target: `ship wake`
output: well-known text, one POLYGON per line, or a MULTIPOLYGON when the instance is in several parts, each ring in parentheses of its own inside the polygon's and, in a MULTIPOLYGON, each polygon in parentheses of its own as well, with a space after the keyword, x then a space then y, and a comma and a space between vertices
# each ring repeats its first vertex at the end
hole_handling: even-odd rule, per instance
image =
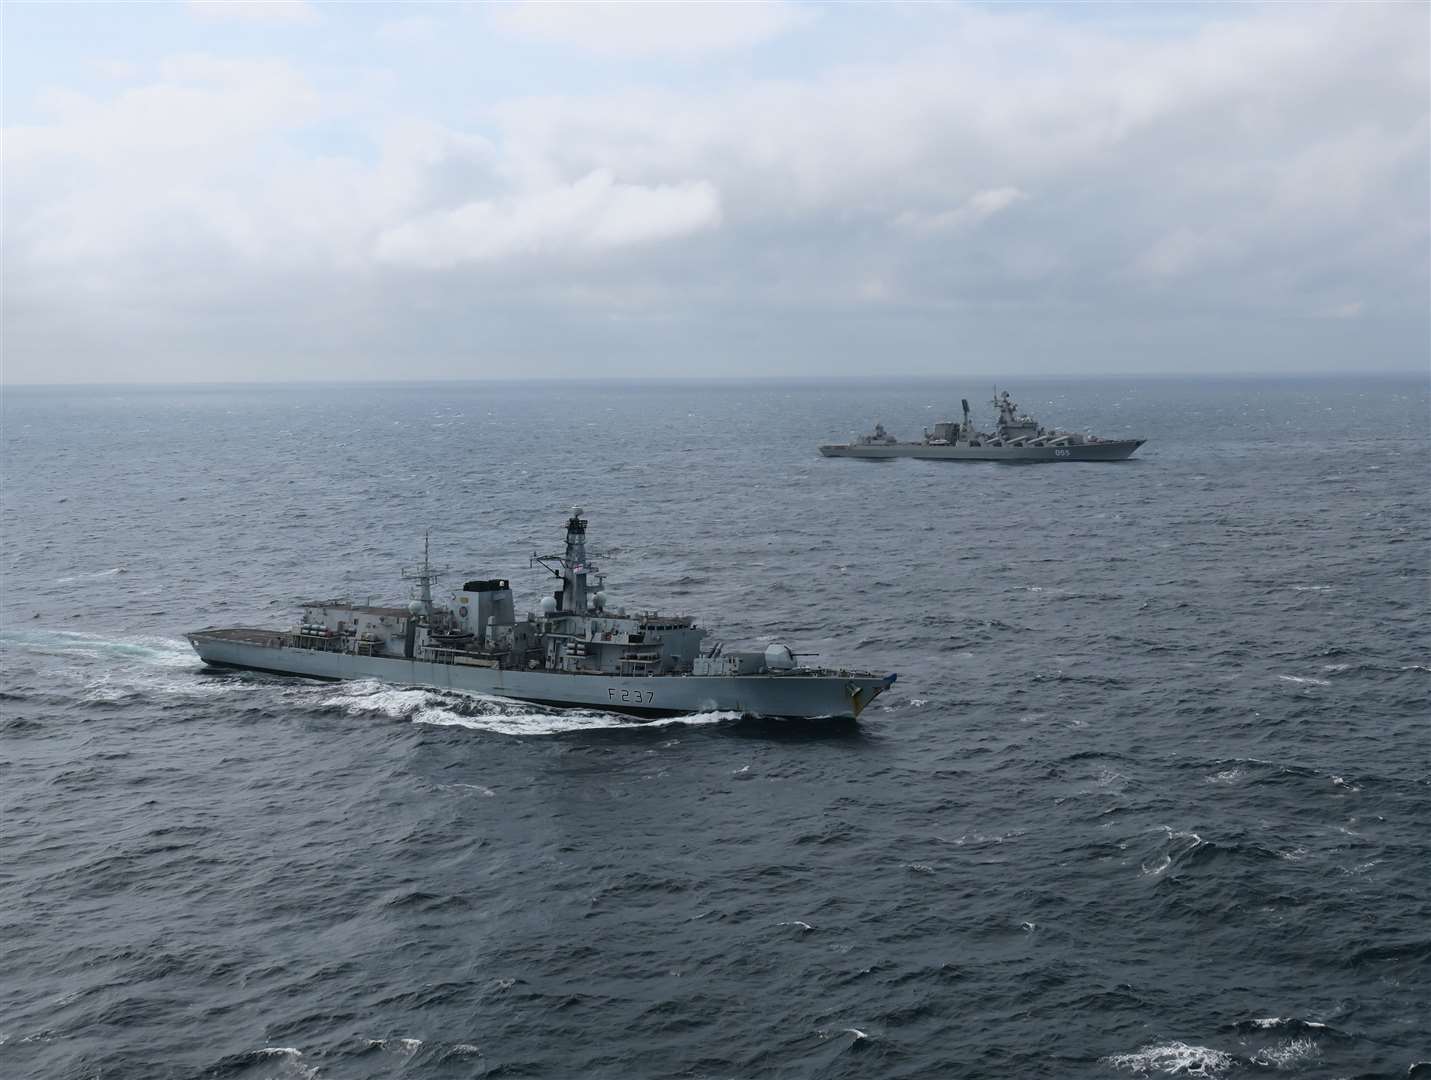
POLYGON ((391 686, 374 680, 344 684, 342 692, 329 695, 320 705, 354 716, 377 716, 435 726, 464 728, 502 735, 540 736, 606 729, 648 728, 673 724, 698 725, 737 721, 742 714, 731 711, 712 712, 648 721, 591 709, 556 710, 477 693, 391 686))

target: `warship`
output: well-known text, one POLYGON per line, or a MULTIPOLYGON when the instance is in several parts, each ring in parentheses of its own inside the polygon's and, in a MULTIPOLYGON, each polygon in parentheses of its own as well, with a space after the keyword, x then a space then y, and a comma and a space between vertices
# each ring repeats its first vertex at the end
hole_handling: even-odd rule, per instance
POLYGON ((604 710, 644 718, 727 711, 762 717, 855 719, 897 676, 802 665, 799 655, 780 642, 755 650, 726 649, 689 617, 611 607, 604 591, 604 578, 586 550, 587 520, 573 507, 562 552, 530 558, 560 581, 560 588, 542 598, 539 611, 517 618, 509 579, 468 579, 446 605, 433 600, 438 571, 432 569, 425 541, 422 564, 403 573, 418 594, 407 606, 381 607, 334 599, 304 603, 299 624, 289 629, 205 628, 185 635, 205 664, 330 680, 372 679, 404 685, 472 692, 547 706, 604 710))
POLYGON ((996 392, 992 403, 999 416, 993 433, 977 432, 970 422, 969 400, 962 399, 963 422, 942 421, 925 431, 920 442, 900 442, 877 423, 873 432, 846 444, 819 445, 822 456, 879 459, 907 457, 962 461, 994 461, 1019 463, 1123 460, 1129 458, 1146 440, 1141 438, 1111 439, 1043 427, 1030 415, 1021 413, 1007 391, 996 392))

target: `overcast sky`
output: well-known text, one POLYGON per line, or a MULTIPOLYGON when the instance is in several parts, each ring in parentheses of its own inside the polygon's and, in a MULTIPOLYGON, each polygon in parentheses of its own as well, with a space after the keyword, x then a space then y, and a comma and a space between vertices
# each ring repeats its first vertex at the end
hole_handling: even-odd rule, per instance
POLYGON ((4 6, 3 378, 9 383, 542 376, 1427 371, 1431 348, 1430 6, 1425 3, 1233 5, 726 5, 10 4, 4 6))

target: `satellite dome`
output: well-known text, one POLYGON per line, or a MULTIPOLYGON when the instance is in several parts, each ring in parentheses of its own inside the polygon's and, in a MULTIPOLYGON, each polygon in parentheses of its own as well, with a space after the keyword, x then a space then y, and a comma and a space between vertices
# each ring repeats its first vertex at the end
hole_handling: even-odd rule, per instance
POLYGON ((552 596, 543 596, 541 603, 541 608, 543 613, 549 615, 555 612, 557 608, 557 600, 552 596))
POLYGON ((423 609, 423 605, 421 601, 417 600, 412 600, 407 606, 409 613, 415 616, 421 613, 423 609))
POLYGON ((794 654, 785 644, 771 643, 764 651, 766 670, 776 671, 793 669, 796 665, 794 654))
POLYGON ((604 609, 607 601, 606 594, 602 591, 597 591, 591 600, 597 609, 604 609))

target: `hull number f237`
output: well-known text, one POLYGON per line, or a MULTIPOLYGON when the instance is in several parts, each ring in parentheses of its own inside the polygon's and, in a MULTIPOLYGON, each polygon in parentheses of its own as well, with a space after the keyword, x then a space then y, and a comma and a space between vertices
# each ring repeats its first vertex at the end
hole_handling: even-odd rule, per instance
POLYGON ((608 688, 609 700, 613 701, 633 703, 651 703, 654 699, 654 692, 635 689, 628 689, 608 688))

